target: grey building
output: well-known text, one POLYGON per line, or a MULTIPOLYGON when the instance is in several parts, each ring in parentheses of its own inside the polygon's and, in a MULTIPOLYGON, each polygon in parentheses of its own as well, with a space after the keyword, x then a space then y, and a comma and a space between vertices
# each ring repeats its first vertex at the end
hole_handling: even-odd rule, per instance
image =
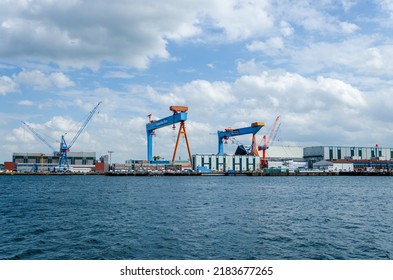
MULTIPOLYGON (((12 161, 16 164, 18 171, 25 171, 29 172, 42 171, 53 171, 58 165, 59 157, 53 154, 31 153, 13 153, 12 157, 12 161)), ((68 157, 70 168, 71 169, 76 171, 94 169, 96 161, 96 152, 69 152, 68 157)))
POLYGON ((344 146, 315 146, 311 147, 305 147, 303 153, 305 161, 306 160, 311 164, 319 161, 326 160, 339 160, 343 159, 364 160, 385 160, 390 161, 393 157, 393 148, 385 148, 376 146, 374 147, 366 147, 344 146))

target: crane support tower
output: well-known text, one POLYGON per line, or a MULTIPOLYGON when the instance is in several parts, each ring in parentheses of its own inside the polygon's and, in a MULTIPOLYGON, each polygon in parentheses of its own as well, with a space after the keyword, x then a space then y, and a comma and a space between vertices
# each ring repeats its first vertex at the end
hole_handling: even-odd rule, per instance
POLYGON ((219 131, 217 132, 218 138, 218 155, 224 155, 224 140, 226 140, 230 138, 231 137, 248 134, 252 134, 252 139, 251 154, 257 156, 258 156, 258 152, 256 144, 256 133, 265 125, 264 122, 253 122, 250 127, 245 127, 236 129, 228 128, 223 131, 219 131))
POLYGON ((173 125, 180 122, 180 127, 178 133, 173 155, 172 160, 172 164, 175 160, 178 147, 180 136, 182 134, 184 135, 190 162, 192 161, 192 158, 189 144, 185 126, 185 121, 187 120, 187 116, 188 106, 170 106, 169 110, 170 109, 173 113, 173 115, 167 117, 159 120, 152 120, 149 114, 149 123, 146 124, 147 140, 147 159, 149 164, 153 163, 152 150, 152 139, 155 130, 171 125, 173 125))
POLYGON ((58 171, 69 171, 69 168, 68 153, 78 138, 89 122, 98 108, 101 103, 100 101, 87 116, 82 125, 77 132, 71 141, 68 145, 63 134, 61 137, 60 146, 59 150, 57 150, 51 145, 39 134, 29 125, 26 123, 22 121, 22 122, 26 128, 30 131, 40 140, 45 144, 52 150, 54 155, 59 157, 58 167, 58 171))

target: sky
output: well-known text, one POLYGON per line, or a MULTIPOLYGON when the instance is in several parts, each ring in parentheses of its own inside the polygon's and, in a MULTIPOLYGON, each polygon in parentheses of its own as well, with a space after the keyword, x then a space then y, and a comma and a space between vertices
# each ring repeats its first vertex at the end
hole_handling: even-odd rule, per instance
MULTIPOLYGON (((252 122, 266 122, 257 135, 257 141, 270 132, 276 116, 280 115, 280 125, 274 145, 308 146, 327 145, 392 147, 393 131, 393 0, 320 0, 276 0, 168 0, 164 1, 148 0, 73 0, 65 1, 43 0, 0 0, 0 162, 11 161, 13 152, 37 152, 50 154, 52 150, 23 127, 22 121, 26 122, 52 146, 58 147, 62 134, 70 142, 88 114, 100 101, 99 108, 72 147, 71 151, 97 152, 97 158, 113 150, 112 162, 122 163, 129 159, 147 159, 146 124, 150 113, 155 120, 171 115, 170 105, 188 106, 187 132, 192 154, 217 154, 217 129, 248 127, 252 122)), ((177 133, 170 125, 157 131, 153 143, 153 155, 171 160, 177 133)), ((188 155, 182 138, 178 153, 179 159, 185 159, 188 155)), ((241 144, 251 144, 251 135, 236 138, 241 144)), ((237 148, 231 140, 224 148, 229 154, 237 148)))

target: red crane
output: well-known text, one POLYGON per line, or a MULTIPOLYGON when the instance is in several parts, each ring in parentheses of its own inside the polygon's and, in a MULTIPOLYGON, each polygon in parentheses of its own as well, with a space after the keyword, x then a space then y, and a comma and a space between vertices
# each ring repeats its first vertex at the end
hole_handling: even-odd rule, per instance
POLYGON ((276 118, 274 123, 268 135, 268 137, 265 135, 264 135, 258 148, 259 151, 262 150, 261 169, 267 167, 266 152, 267 148, 268 149, 271 142, 276 129, 279 122, 280 116, 279 114, 276 118), (263 141, 263 145, 261 145, 262 143, 263 141))

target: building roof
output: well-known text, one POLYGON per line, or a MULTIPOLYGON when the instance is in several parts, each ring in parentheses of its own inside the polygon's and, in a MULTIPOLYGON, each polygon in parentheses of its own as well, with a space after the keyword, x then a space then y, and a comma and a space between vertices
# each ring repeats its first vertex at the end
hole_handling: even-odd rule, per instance
MULTIPOLYGON (((297 146, 270 146, 266 151, 266 155, 268 159, 303 159, 303 147, 297 146)), ((262 155, 262 152, 259 153, 262 155)))
POLYGON ((315 167, 324 167, 333 166, 333 163, 329 161, 322 160, 322 161, 317 162, 312 165, 315 167))

